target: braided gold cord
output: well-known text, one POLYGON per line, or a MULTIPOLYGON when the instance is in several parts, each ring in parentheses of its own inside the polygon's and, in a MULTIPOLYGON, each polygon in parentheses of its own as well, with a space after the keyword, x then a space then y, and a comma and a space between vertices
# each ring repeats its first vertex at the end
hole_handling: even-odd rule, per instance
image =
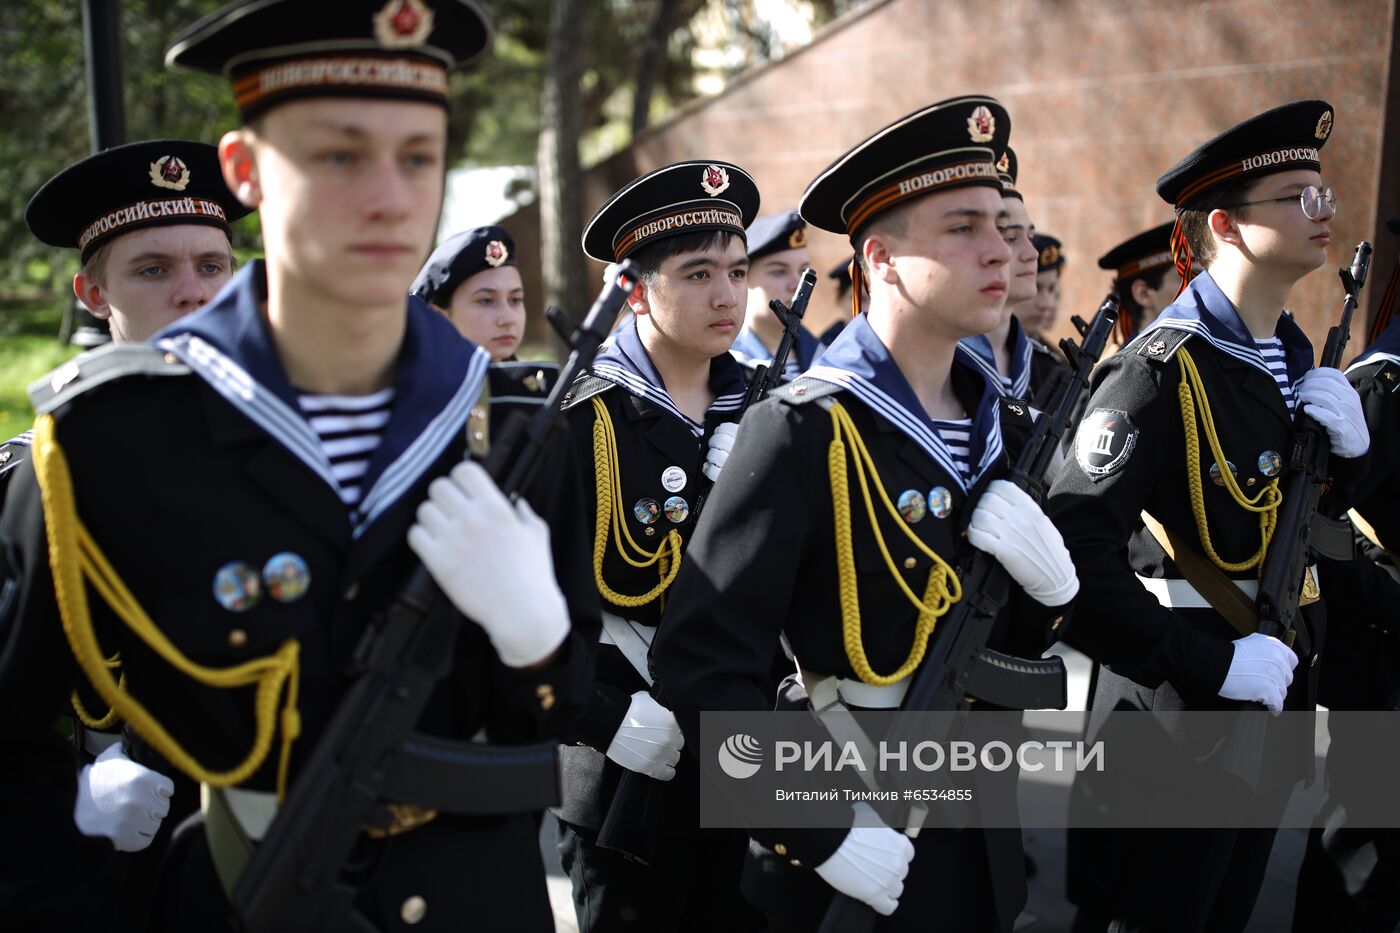
POLYGON ((274 734, 280 725, 281 745, 277 778, 278 798, 285 794, 291 746, 300 733, 300 718, 296 707, 299 677, 299 642, 290 638, 272 655, 222 669, 205 667, 188 659, 153 622, 116 573, 76 513, 69 467, 57 439, 52 415, 41 415, 35 422, 33 457, 48 528, 49 556, 56 599, 66 636, 80 667, 100 696, 168 761, 195 780, 215 786, 239 785, 259 769, 271 750, 274 734), (202 685, 228 690, 257 685, 254 702, 255 732, 252 747, 243 762, 228 771, 212 771, 200 765, 145 707, 113 678, 92 626, 85 580, 135 635, 171 666, 202 685), (277 706, 285 684, 286 698, 279 718, 277 706))
POLYGON ((839 589, 845 651, 854 671, 862 682, 877 686, 886 686, 902 680, 914 671, 923 659, 936 623, 962 596, 961 585, 952 567, 910 530, 885 490, 869 452, 848 413, 838 402, 829 407, 833 424, 833 439, 828 450, 828 466, 832 493, 839 589), (854 460, 857 478, 876 541, 890 574, 908 600, 918 611, 913 644, 905 662, 889 675, 878 674, 871 667, 863 647, 861 615, 853 546, 846 445, 842 437, 848 437, 856 453, 854 460), (867 475, 867 469, 886 510, 907 538, 933 562, 922 598, 915 596, 895 564, 880 529, 867 475))
POLYGON ((649 604, 663 595, 678 574, 681 561, 681 536, 675 528, 669 530, 655 552, 646 552, 632 537, 617 507, 622 497, 615 433, 609 413, 601 400, 595 396, 591 401, 596 415, 592 433, 595 474, 596 507, 593 552, 593 568, 598 591, 609 603, 624 608, 633 608, 649 604), (654 564, 658 566, 659 583, 644 594, 634 596, 618 593, 607 584, 603 576, 603 563, 611 530, 618 554, 631 566, 642 569, 654 564), (640 557, 634 559, 624 547, 623 543, 640 557))
POLYGON ((1221 570, 1232 572, 1250 570, 1262 564, 1274 532, 1277 520, 1277 510, 1282 500, 1276 476, 1253 498, 1247 498, 1239 486, 1220 445, 1205 389, 1196 365, 1184 346, 1177 352, 1182 377, 1178 390, 1186 447, 1186 466, 1190 501, 1199 537, 1206 555, 1221 570), (1255 554, 1241 562, 1227 562, 1216 551, 1210 538, 1204 498, 1196 414, 1198 407, 1202 427, 1225 488, 1235 503, 1244 510, 1259 514, 1261 544, 1255 554))

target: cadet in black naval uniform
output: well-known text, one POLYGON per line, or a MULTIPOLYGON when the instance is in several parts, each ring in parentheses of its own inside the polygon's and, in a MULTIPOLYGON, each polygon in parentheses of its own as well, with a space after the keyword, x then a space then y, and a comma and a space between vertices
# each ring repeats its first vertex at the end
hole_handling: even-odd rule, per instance
MULTIPOLYGON (((783 334, 782 323, 769 306, 770 299, 778 299, 786 305, 791 301, 803 271, 810 265, 805 223, 796 210, 757 218, 747 231, 750 265, 748 277, 748 297, 744 325, 730 350, 745 368, 752 371, 759 365, 770 363, 783 334)), ((823 345, 805 326, 799 325, 797 337, 787 361, 783 378, 794 378, 810 367, 823 349, 823 345)))
MULTIPOLYGON (((142 342, 168 323, 207 304, 232 275, 234 266, 227 225, 249 213, 228 191, 219 172, 215 146, 186 140, 147 140, 109 149, 71 165, 50 179, 32 198, 25 212, 26 224, 38 240, 55 247, 80 249, 83 267, 74 277, 73 292, 98 318, 109 321, 113 342, 142 342), (177 197, 189 197, 221 213, 165 210, 160 216, 145 215, 114 228, 111 213, 131 206, 174 202, 177 197)), ((3 507, 7 477, 28 454, 32 433, 26 431, 0 446, 0 503, 3 507)))
MULTIPOLYGON (((1380 334, 1345 371, 1361 398, 1371 439, 1367 476, 1357 485, 1352 515, 1359 530, 1357 555, 1351 562, 1318 562, 1330 620, 1327 656, 1321 665, 1320 700, 1330 711, 1400 710, 1400 621, 1394 609, 1400 602, 1400 574, 1389 542, 1400 541, 1400 512, 1394 492, 1400 459, 1400 323, 1389 317, 1400 274, 1398 262, 1372 332, 1380 334)), ((1334 715, 1329 718, 1330 745, 1327 757, 1327 799, 1321 810, 1328 815, 1323 826, 1311 829, 1297 884, 1293 926, 1295 933, 1332 929, 1372 933, 1390 933, 1400 922, 1400 832, 1393 828, 1371 828, 1347 810, 1358 777, 1388 772, 1394 765, 1393 752, 1377 749, 1375 738, 1365 732, 1365 721, 1334 715)), ((1400 235, 1400 217, 1389 221, 1390 232, 1400 235)))
POLYGON ((514 240, 504 226, 489 225, 461 232, 448 238, 434 250, 415 280, 410 292, 446 316, 463 336, 489 351, 493 360, 489 373, 489 385, 493 402, 530 406, 542 402, 557 379, 558 365, 549 361, 521 361, 516 356, 526 328, 525 294, 518 267, 514 240))
POLYGON ((981 365, 998 381, 1008 398, 1032 401, 1040 385, 1034 378, 1038 342, 1030 338, 1015 312, 1017 306, 1035 302, 1038 253, 1034 243, 1034 225, 1027 211, 1023 195, 1015 188, 1018 166, 1014 152, 1008 146, 998 158, 997 169, 1007 212, 1006 236, 1013 253, 1009 271, 1009 291, 1001 319, 992 331, 966 338, 960 343, 964 351, 970 351, 968 361, 981 365))
POLYGON ((699 831, 694 762, 679 764, 682 738, 672 713, 650 696, 646 652, 662 616, 678 607, 669 589, 680 569, 702 497, 728 456, 745 390, 742 368, 728 351, 743 322, 749 262, 744 233, 758 209, 759 193, 749 174, 729 163, 699 160, 667 165, 630 183, 606 201, 585 227, 583 250, 598 261, 632 260, 640 266, 642 281, 630 301, 634 319, 613 335, 569 396, 570 428, 589 492, 583 512, 592 532, 593 579, 604 603, 604 628, 594 698, 565 752, 565 790, 559 842, 563 865, 571 877, 580 931, 746 929, 754 918, 737 890, 745 840, 738 831, 699 831), (597 831, 609 810, 624 769, 662 782, 654 859, 646 866, 596 844, 597 831))
POLYGON ((1098 267, 1114 274, 1113 287, 1119 298, 1122 312, 1118 320, 1120 343, 1125 345, 1174 301, 1181 289, 1182 276, 1176 271, 1171 242, 1175 221, 1171 221, 1137 234, 1110 249, 1098 259, 1098 267))
MULTIPOLYGON (((996 380, 955 352, 959 338, 995 327, 1003 312, 1011 253, 995 165, 1010 123, 998 101, 975 95, 932 104, 857 145, 810 184, 799 207, 810 225, 849 236, 870 284, 870 310, 853 321, 811 371, 747 413, 734 452, 713 494, 680 576, 652 660, 692 749, 702 710, 770 710, 769 664, 782 634, 790 641, 809 693, 829 687, 849 705, 879 708, 897 707, 941 617, 961 594, 954 570, 963 535, 1001 560, 1019 585, 993 636, 996 647, 1038 658, 1078 589, 1074 571, 1058 533, 1031 498, 1001 479, 1031 424, 1027 405, 1003 398, 996 380), (839 462, 855 476, 835 484, 828 465, 836 439, 848 450, 839 462), (889 507, 872 515, 859 502, 867 480, 889 507), (837 530, 851 513, 849 545, 837 530), (888 544, 894 567, 883 560, 880 540, 888 544)), ((745 892, 767 911, 772 930, 813 931, 836 890, 859 899, 881 913, 880 930, 1010 931, 1026 897, 1024 866, 1019 830, 924 830, 915 841, 883 825, 848 829, 754 832, 761 851, 745 892)))
MULTIPOLYGON (((490 29, 475 5, 445 0, 375 0, 339 5, 332 16, 304 3, 257 1, 226 7, 180 35, 167 54, 173 63, 232 76, 245 125, 221 142, 222 174, 243 203, 260 207, 268 261, 247 266, 212 305, 158 333, 156 347, 115 346, 63 367, 38 390, 34 460, 16 479, 2 529, 14 541, 22 585, 17 611, 4 620, 0 696, 10 716, 5 794, 27 804, 16 816, 21 837, 49 839, 53 818, 71 819, 73 774, 54 767, 43 740, 82 668, 142 739, 132 757, 173 762, 207 786, 209 817, 186 826, 167 853, 154 929, 231 929, 225 890, 237 873, 240 847, 261 837, 351 681, 351 652, 421 559, 468 621, 460 627, 453 665, 418 725, 429 734, 510 743, 555 737, 587 701, 598 623, 570 487, 551 473, 535 498, 553 533, 526 506, 511 506, 477 464, 463 463, 490 357, 425 306, 404 297, 431 239, 442 197, 448 69, 485 49, 490 29), (118 689, 102 661, 119 651, 125 678, 118 689), (112 456, 139 435, 143 457, 112 456)), ((482 817, 427 811, 410 799, 384 802, 344 870, 359 911, 374 929, 461 929, 553 930, 532 813, 482 817)), ((44 844, 8 855, 3 876, 37 883, 6 886, 0 912, 80 930, 82 879, 64 846, 44 844)))
MULTIPOLYGON (((1311 579, 1305 586, 1304 622, 1293 648, 1253 630, 1253 619, 1214 608, 1194 582, 1193 555, 1209 577, 1225 575, 1251 600, 1270 535, 1269 514, 1278 504, 1277 479, 1292 438, 1295 414, 1302 407, 1326 428, 1332 442, 1332 473, 1339 489, 1357 478, 1369 443, 1357 396, 1339 371, 1313 369, 1313 348, 1291 317, 1280 310, 1295 282, 1324 262, 1335 201, 1321 181, 1318 151, 1332 132, 1333 110, 1323 101, 1299 101, 1253 117, 1199 147, 1157 180, 1157 192, 1179 212, 1173 246, 1180 273, 1188 272, 1193 255, 1206 269, 1136 340, 1095 369, 1089 413, 1078 427, 1074 454, 1053 485, 1049 508, 1074 557, 1084 587, 1068 641, 1103 664, 1092 701, 1091 734, 1100 728, 1109 710, 1213 710, 1252 700, 1273 709, 1306 710, 1314 707, 1324 619, 1311 579)), ((1116 916, 1121 929, 1239 931, 1248 921, 1269 856, 1274 829, 1123 831, 1116 835, 1116 916)), ((1312 747, 1281 747, 1269 744, 1258 794, 1242 801, 1261 820, 1271 823, 1311 764, 1312 747)), ((1184 736, 1161 734, 1160 759, 1141 763, 1144 795, 1155 774, 1169 774, 1199 749, 1187 749, 1184 736)), ((1140 716, 1107 726, 1142 729, 1140 716)), ((1199 760, 1217 770, 1221 749, 1199 760)), ((1224 792, 1232 779, 1218 770, 1224 792)))

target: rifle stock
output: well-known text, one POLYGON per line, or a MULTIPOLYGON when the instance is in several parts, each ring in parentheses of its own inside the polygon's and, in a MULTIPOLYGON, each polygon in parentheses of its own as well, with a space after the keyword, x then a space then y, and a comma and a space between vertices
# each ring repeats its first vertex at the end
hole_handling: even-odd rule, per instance
MULTIPOLYGON (((976 698, 1011 708, 1065 707, 1065 664, 1059 657, 1041 660, 1012 658, 987 647, 996 618, 1011 596, 1011 581, 1003 566, 985 552, 971 548, 958 569, 964 596, 938 624, 938 633, 912 680, 899 709, 903 711, 967 710, 976 698), (978 683, 997 683, 1005 692, 998 696, 978 695, 973 686, 978 683), (983 673, 987 667, 997 668, 998 674, 983 673)), ((1043 477, 1081 389, 1087 388, 1092 368, 1103 351, 1117 318, 1119 300, 1111 292, 1086 328, 1080 346, 1067 339, 1060 342, 1070 366, 1059 372, 1045 393, 1052 406, 1040 415, 1007 479, 1041 502, 1044 494, 1043 477)), ((875 911, 858 899, 836 892, 818 933, 864 933, 874 927, 875 911)), ((891 747, 900 742, 945 741, 949 736, 930 735, 926 727, 914 732, 904 732, 917 717, 895 716, 884 740, 891 747)), ((957 808, 943 808, 943 818, 957 818, 957 808)))
MULTIPOLYGON (((624 770, 596 838, 599 846, 617 851, 630 860, 649 865, 654 856, 657 824, 661 811, 657 798, 665 784, 636 772, 624 770)), ((757 367, 740 409, 740 417, 752 405, 766 397, 781 381, 788 357, 795 346, 801 323, 817 281, 816 272, 808 267, 802 275, 790 305, 785 307, 777 298, 770 301, 770 307, 784 325, 784 332, 771 362, 757 367)), ((697 498, 693 515, 697 523, 708 493, 706 488, 697 498)), ((653 684, 652 697, 660 701, 659 689, 653 684)))
MULTIPOLYGON (((1329 476, 1330 441, 1325 429, 1305 413, 1299 413, 1289 457, 1283 472, 1283 498, 1278 510, 1274 536, 1264 561, 1255 605, 1259 632, 1292 644, 1301 620, 1300 600, 1303 577, 1311 557, 1309 541, 1314 522, 1327 519, 1317 513, 1329 476)), ((1356 247, 1350 269, 1338 270, 1346 293, 1338 323, 1330 328, 1319 366, 1340 368, 1359 294, 1368 273, 1372 244, 1363 241, 1356 247)), ((1261 716, 1237 716, 1222 767, 1243 779, 1251 789, 1258 786, 1267 722, 1261 716)), ((1244 710, 1264 710, 1261 704, 1241 704, 1244 710)))
MULTIPOLYGON (((458 812, 502 813, 542 809, 558 800, 557 742, 509 746, 456 743, 412 733, 437 682, 448 672, 462 618, 420 564, 379 620, 367 627, 355 651, 354 666, 360 673, 320 737, 269 828, 236 883, 231 899, 239 926, 249 933, 294 930, 314 932, 358 928, 366 922, 353 910, 355 892, 338 878, 369 814, 388 790, 411 791, 413 779, 404 764, 416 756, 453 757, 460 766, 503 767, 503 780, 465 781, 472 790, 457 796, 438 775, 429 791, 462 807, 458 812), (551 799, 533 799, 552 789, 551 799)), ((559 420, 561 400, 576 376, 589 365, 637 278, 631 263, 623 263, 568 340, 573 350, 544 406, 530 419, 522 414, 502 435, 511 441, 493 449, 486 466, 506 494, 515 499, 527 485, 559 420)), ((558 327, 560 313, 550 317, 558 327)))

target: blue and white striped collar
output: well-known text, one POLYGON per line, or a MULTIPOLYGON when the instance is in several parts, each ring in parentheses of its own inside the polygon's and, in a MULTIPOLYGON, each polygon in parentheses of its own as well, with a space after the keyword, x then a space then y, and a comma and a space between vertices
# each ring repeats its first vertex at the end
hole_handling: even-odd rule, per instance
POLYGON ((1008 339, 1011 345, 1009 360, 1011 368, 1011 386, 1004 389, 1001 374, 997 368, 995 355, 989 336, 981 334, 968 337, 959 341, 958 352, 964 363, 978 365, 1008 398, 1025 401, 1030 396, 1031 362, 1034 351, 1033 345, 1013 314, 1009 323, 1008 339))
POLYGON ((27 447, 32 446, 33 429, 31 428, 18 435, 0 444, 0 446, 6 446, 10 445, 27 447))
POLYGON ((969 463, 974 465, 971 477, 965 477, 889 351, 871 328, 864 314, 850 322, 823 355, 821 361, 806 373, 806 377, 835 384, 852 393, 871 409, 917 444, 966 493, 1003 454, 1003 446, 999 421, 999 399, 1002 395, 999 380, 962 356, 955 354, 953 379, 960 367, 981 391, 975 409, 968 411, 972 421, 969 443, 969 463))
MULTIPOLYGON (((1254 367, 1272 379, 1272 374, 1233 304, 1206 270, 1195 276, 1181 295, 1139 334, 1132 344, 1136 344, 1157 328, 1183 330, 1200 337, 1222 351, 1254 367)), ((1290 316, 1281 312, 1274 336, 1279 338, 1283 347, 1290 380, 1295 383, 1312 368, 1314 359, 1312 346, 1306 335, 1290 316)))
MULTIPOLYGON (((703 436, 706 426, 687 417, 670 397, 640 338, 635 317, 611 336, 598 352, 591 368, 592 373, 631 394, 648 400, 679 420, 697 437, 703 436)), ((711 359, 709 386, 715 397, 706 414, 735 412, 741 408, 746 392, 742 367, 730 353, 726 352, 711 359)))
MULTIPOLYGON (((396 366, 394 407, 363 481, 364 494, 354 515, 357 538, 409 489, 463 431, 468 414, 478 400, 491 361, 488 352, 462 338, 449 322, 414 297, 406 305, 407 325, 396 366)), ((267 288, 263 263, 255 260, 242 270, 210 305, 162 330, 151 341, 179 357, 224 398, 320 477, 338 496, 339 488, 321 444, 298 407, 297 397, 277 354, 262 310, 267 288)))
POLYGON ((1396 317, 1387 326, 1380 336, 1363 351, 1347 368, 1348 373, 1354 369, 1383 359, 1400 364, 1400 317, 1396 317))
MULTIPOLYGON (((785 367, 785 378, 794 378, 812 366, 825 349, 816 338, 804 328, 799 325, 796 341, 785 367)), ((741 330, 730 351, 743 363, 750 366, 766 365, 771 363, 773 355, 753 331, 746 327, 741 330)))

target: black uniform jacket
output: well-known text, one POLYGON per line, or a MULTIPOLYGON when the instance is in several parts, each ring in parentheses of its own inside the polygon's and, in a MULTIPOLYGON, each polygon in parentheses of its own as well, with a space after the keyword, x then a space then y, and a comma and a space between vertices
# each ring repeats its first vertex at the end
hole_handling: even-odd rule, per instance
MULTIPOLYGON (((1144 526, 1139 514, 1145 510, 1200 553, 1204 553, 1189 497, 1185 435, 1178 388, 1183 378, 1178 354, 1185 347, 1199 369, 1222 450, 1245 496, 1256 497, 1287 456, 1295 426, 1278 387, 1235 310, 1208 273, 1202 273, 1150 328, 1096 368, 1086 418, 1079 424, 1073 453, 1053 483, 1048 508, 1075 560, 1081 585, 1074 626, 1067 639, 1106 667, 1099 680, 1095 710, 1119 706, 1166 710, 1231 708, 1234 704, 1217 696, 1232 660, 1236 631, 1212 608, 1165 608, 1135 577, 1176 578, 1183 576, 1144 526)), ((1216 461, 1208 448, 1203 418, 1198 416, 1199 478, 1211 541, 1223 560, 1241 563, 1260 547, 1259 517, 1235 505, 1224 485, 1211 480, 1216 461)), ((1314 661, 1324 638, 1323 601, 1304 608, 1305 623, 1293 647, 1301 656, 1286 702, 1287 709, 1312 709, 1318 678, 1314 661)), ((1294 384, 1312 364, 1311 345, 1286 314, 1277 326, 1294 384)), ((1332 457, 1331 468, 1339 489, 1355 481, 1366 460, 1332 457)), ((1256 569, 1226 574, 1235 579, 1258 579, 1256 569)))
POLYGON ((32 442, 32 430, 28 430, 0 445, 0 510, 3 506, 9 482, 20 465, 28 459, 30 446, 32 442))
POLYGON ((980 367, 1006 397, 1026 401, 1036 401, 1041 388, 1059 365, 1056 357, 1044 344, 1026 334, 1017 318, 1012 315, 1006 340, 1011 370, 1009 379, 1000 375, 989 337, 979 334, 959 341, 958 353, 960 361, 980 367))
MULTIPOLYGON (((360 636, 417 567, 405 538, 429 482, 466 457, 469 414, 480 401, 489 358, 427 309, 412 304, 395 377, 392 413, 363 482, 364 496, 353 512, 341 501, 320 442, 300 414, 260 310, 266 289, 262 263, 252 263, 210 306, 158 336, 159 347, 118 347, 96 352, 54 380, 57 436, 71 468, 78 515, 150 618, 181 652, 198 664, 221 668, 268 655, 292 637, 300 643, 299 736, 291 752, 292 781, 348 686, 347 667, 360 636), (310 575, 301 597, 280 601, 268 592, 239 612, 218 597, 214 578, 222 568, 256 576, 280 552, 299 556, 310 575)), ((490 741, 510 744, 558 736, 587 702, 599 625, 596 599, 588 578, 567 447, 562 443, 529 499, 551 525, 556 574, 568 599, 574 629, 553 660, 541 669, 515 670, 502 664, 481 628, 465 620, 456 644, 456 660, 418 726, 425 733, 464 740, 483 730, 490 741)), ((2 527, 14 545, 23 589, 16 612, 3 620, 0 695, 8 717, 10 762, 0 779, 6 799, 33 801, 16 812, 22 838, 58 838, 50 819, 72 824, 73 767, 56 764, 46 736, 79 676, 57 615, 46 548, 45 524, 32 466, 25 466, 13 485, 2 527)), ((403 898, 418 892, 434 905, 425 922, 433 929, 456 929, 457 919, 500 899, 544 894, 542 874, 522 873, 512 889, 471 869, 471 864, 539 864, 532 820, 523 814, 515 822, 447 815, 384 843, 382 871, 361 895, 382 905, 383 922, 395 927, 403 898), (442 853, 444 845, 462 858, 450 871, 413 853, 442 853), (473 840, 491 837, 492 851, 474 851, 473 840)), ((104 654, 120 652, 127 690, 207 769, 229 769, 246 757, 254 735, 253 692, 205 687, 180 673, 141 642, 89 588, 93 619, 104 654)), ((38 844, 10 850, 41 891, 66 874, 66 852, 38 844)), ((241 787, 274 790, 278 744, 241 787)), ((139 747, 137 756, 161 771, 170 768, 139 747)), ((15 890, 21 909, 36 906, 15 890)))
MULTIPOLYGON (((697 754, 702 710, 770 710, 769 664, 782 633, 805 671, 855 678, 844 647, 828 453, 834 434, 831 413, 815 397, 837 401, 850 413, 892 501, 910 506, 904 526, 955 567, 974 502, 990 480, 1004 476, 1033 423, 1028 405, 1004 398, 980 368, 954 363, 953 388, 974 419, 971 446, 972 480, 959 474, 887 351, 862 316, 848 326, 815 369, 747 412, 734 450, 714 490, 675 589, 674 601, 653 649, 653 664, 687 738, 686 752, 697 754)), ((1019 831, 957 832, 989 871, 938 855, 917 857, 897 915, 913 920, 942 901, 967 895, 968 873, 995 879, 997 915, 1007 931, 1026 897, 1019 831), (944 860, 936 877, 922 877, 918 866, 944 860)), ((848 480, 864 649, 877 673, 896 670, 910 653, 917 613, 893 581, 878 547, 852 466, 848 480)), ((825 861, 845 838, 845 830, 755 830, 751 832, 799 886, 810 885, 819 916, 832 891, 809 870, 825 861)), ((1050 628, 1066 611, 1042 606, 1014 588, 1015 596, 997 622, 992 648, 1038 658, 1050 640, 1050 628)), ((878 505, 880 527, 908 587, 922 594, 932 565, 878 505)), ((918 849, 958 846, 943 830, 919 835, 918 849)), ((792 910, 802 898, 788 888, 779 898, 792 910)))
MULTIPOLYGON (((640 548, 653 554, 673 530, 680 535, 682 555, 695 527, 694 514, 709 483, 702 474, 710 436, 718 425, 735 419, 745 394, 741 367, 728 352, 712 359, 710 386, 716 397, 701 424, 678 411, 646 353, 633 321, 619 330, 595 360, 591 374, 577 382, 568 401, 569 428, 584 487, 581 515, 588 527, 587 555, 595 554, 598 510, 595 438, 599 420, 593 404, 595 397, 607 410, 615 435, 621 499, 613 504, 616 515, 640 548)), ((565 747, 565 799, 558 815, 577 826, 597 827, 607 812, 623 769, 604 756, 628 709, 632 694, 649 688, 616 645, 599 645, 595 691, 587 711, 568 737, 573 747, 565 747)), ((614 593, 633 596, 647 593, 660 583, 659 562, 638 569, 619 555, 619 543, 608 520, 602 545, 602 580, 614 593)), ((663 833, 685 835, 696 831, 695 777, 692 763, 684 763, 665 791, 666 810, 660 826, 663 833)), ((604 610, 638 625, 650 637, 664 613, 674 610, 673 588, 643 606, 621 607, 600 596, 604 610)), ((621 544, 634 560, 642 558, 625 543, 621 544)))

